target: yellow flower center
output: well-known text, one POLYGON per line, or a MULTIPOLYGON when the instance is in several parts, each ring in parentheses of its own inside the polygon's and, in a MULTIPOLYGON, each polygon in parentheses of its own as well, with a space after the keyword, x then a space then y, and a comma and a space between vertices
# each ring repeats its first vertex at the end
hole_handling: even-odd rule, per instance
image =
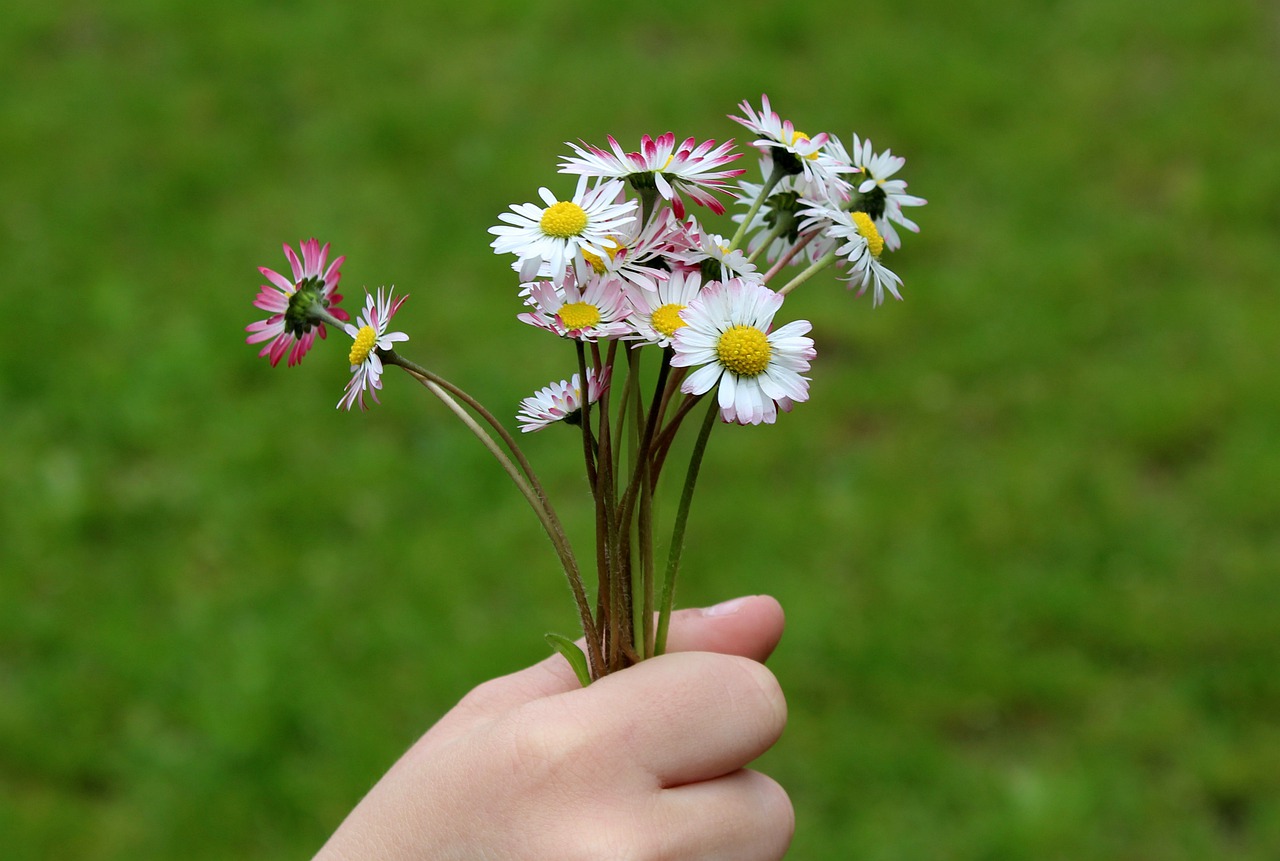
POLYGON ((595 306, 584 302, 576 302, 563 304, 558 313, 558 317, 567 330, 574 331, 597 325, 602 319, 599 309, 595 306))
POLYGON ((752 326, 735 325, 721 335, 716 347, 716 354, 721 364, 731 372, 739 376, 750 377, 757 376, 767 368, 772 354, 772 349, 764 332, 752 326))
MULTIPOLYGON (((793 148, 797 146, 802 142, 809 143, 811 140, 810 136, 805 133, 794 129, 791 141, 788 144, 793 148)), ((819 153, 817 149, 803 157, 812 160, 817 160, 819 153)))
POLYGON ((545 235, 560 238, 567 238, 580 235, 587 225, 588 221, 586 212, 577 204, 571 201, 561 201, 552 205, 545 210, 540 221, 540 227, 545 235))
POLYGON ((856 211, 851 214, 859 232, 867 242, 868 249, 875 258, 879 259, 883 251, 884 245, 884 240, 875 225, 873 220, 866 212, 856 211))
POLYGON ((376 340, 376 333, 373 327, 366 325, 358 330, 349 353, 349 364, 353 366, 362 364, 373 350, 376 340))
POLYGON ((688 324, 680 316, 680 312, 686 306, 675 303, 670 303, 659 307, 651 314, 651 323, 656 331, 669 338, 680 328, 688 324))

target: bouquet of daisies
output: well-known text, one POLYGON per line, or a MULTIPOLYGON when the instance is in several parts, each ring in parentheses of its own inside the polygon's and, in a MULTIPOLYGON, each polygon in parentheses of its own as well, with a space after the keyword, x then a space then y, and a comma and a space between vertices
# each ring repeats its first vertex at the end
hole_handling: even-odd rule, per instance
POLYGON ((809 397, 807 372, 816 354, 808 320, 774 325, 788 293, 828 267, 879 305, 887 292, 899 300, 901 281, 883 259, 901 246, 897 227, 918 231, 903 209, 924 204, 895 176, 905 161, 853 134, 850 149, 829 133, 807 135, 773 111, 766 95, 758 112, 745 100, 733 120, 751 132, 761 171, 759 184, 739 179, 747 170, 733 166, 742 154, 733 143, 644 136, 637 151, 627 152, 610 136, 607 148, 572 142, 558 172, 578 177, 571 195, 561 198, 544 186, 537 202, 513 205, 490 230, 494 252, 513 257, 517 320, 548 332, 565 353, 568 376, 525 397, 516 414, 519 430, 527 434, 556 425, 572 426, 595 507, 594 584, 590 581, 548 496, 511 430, 472 395, 396 350, 409 336, 390 327, 405 298, 379 287, 352 322, 337 291, 342 261, 314 239, 284 249, 292 277, 261 267, 265 279, 253 304, 270 316, 247 326, 248 338, 275 367, 286 355, 292 367, 331 326, 348 335, 350 376, 338 408, 377 403, 387 365, 398 366, 443 403, 495 457, 531 506, 550 539, 570 585, 583 634, 582 646, 556 633, 547 639, 570 662, 583 684, 663 651, 690 506, 710 432, 717 423, 769 424, 809 397), (673 444, 689 416, 704 402, 673 521, 665 560, 655 558, 654 500, 673 444), (724 217, 726 198, 745 205, 730 239, 713 232, 688 210, 688 202, 724 217))

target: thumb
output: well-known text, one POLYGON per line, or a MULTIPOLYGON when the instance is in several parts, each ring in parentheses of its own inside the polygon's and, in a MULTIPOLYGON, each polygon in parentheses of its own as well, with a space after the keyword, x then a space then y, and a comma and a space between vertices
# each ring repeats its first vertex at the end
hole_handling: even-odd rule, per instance
MULTIPOLYGON (((785 620, 781 605, 771 596, 758 595, 741 597, 706 608, 692 608, 674 612, 671 617, 667 652, 702 651, 741 656, 760 662, 766 660, 781 639, 785 620)), ((476 721, 491 718, 507 710, 537 699, 577 689, 580 684, 566 660, 557 654, 523 670, 485 682, 466 695, 460 703, 433 728, 433 735, 450 734, 476 721)))

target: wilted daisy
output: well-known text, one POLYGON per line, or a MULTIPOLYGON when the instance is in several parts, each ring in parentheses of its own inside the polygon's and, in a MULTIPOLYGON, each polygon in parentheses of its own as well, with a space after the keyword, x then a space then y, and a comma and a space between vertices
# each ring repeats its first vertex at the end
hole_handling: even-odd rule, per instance
POLYGON ((317 334, 322 338, 326 337, 326 327, 314 315, 315 309, 321 309, 341 321, 349 320, 349 315, 337 305, 343 298, 336 290, 344 257, 339 257, 326 266, 330 247, 328 243, 321 247, 316 238, 300 243, 301 259, 287 243, 282 246, 292 270, 292 280, 266 267, 258 269, 271 283, 263 286, 252 304, 271 314, 267 319, 249 324, 245 329, 250 333, 245 342, 251 344, 268 341, 258 355, 268 357, 273 368, 288 351, 288 366, 298 364, 312 345, 317 334))
POLYGON ((844 280, 861 285, 857 295, 862 295, 873 284, 873 307, 882 304, 886 288, 897 300, 902 298, 896 287, 902 283, 900 277, 885 266, 880 259, 886 244, 871 216, 863 211, 850 212, 835 208, 814 206, 804 211, 806 227, 822 226, 834 252, 848 270, 844 280))
POLYGON ((382 378, 383 364, 377 350, 391 350, 394 343, 408 340, 409 336, 402 332, 388 332, 387 328, 390 320, 408 296, 392 301, 393 292, 385 295, 383 288, 378 288, 377 297, 367 294, 364 313, 357 318, 356 325, 348 324, 343 329, 354 339, 349 354, 352 375, 346 387, 345 394, 337 406, 349 410, 357 400, 362 410, 366 408, 364 396, 367 391, 375 403, 379 403, 376 392, 382 388, 382 378))
POLYGON ((902 213, 903 206, 921 206, 927 203, 925 199, 906 193, 907 183, 901 179, 889 179, 905 165, 905 158, 892 155, 891 150, 876 154, 869 139, 862 139, 855 133, 852 140, 852 151, 846 155, 841 142, 833 137, 829 142, 829 148, 839 157, 847 158, 853 166, 861 168, 863 179, 856 189, 862 197, 857 208, 863 209, 871 215, 889 250, 896 250, 902 245, 893 221, 913 232, 919 232, 919 227, 902 213))
POLYGON ((726 210, 712 192, 733 192, 727 188, 727 180, 743 173, 741 169, 722 170, 724 166, 741 156, 733 148, 733 140, 717 145, 713 139, 698 145, 692 136, 676 147, 674 134, 669 132, 656 139, 644 134, 639 152, 626 153, 612 136, 607 137, 612 151, 586 144, 582 146, 567 142, 577 155, 565 158, 559 169, 563 173, 628 181, 635 190, 655 189, 662 198, 670 202, 678 218, 684 219, 685 213, 681 192, 687 194, 694 202, 708 207, 718 215, 726 210))
POLYGON ((760 283, 736 279, 708 286, 680 313, 687 325, 675 330, 673 366, 698 368, 680 385, 683 392, 700 396, 719 384, 718 403, 724 420, 745 424, 774 423, 778 407, 788 411, 794 403, 808 400, 808 379, 802 376, 816 355, 812 339, 804 336, 812 327, 808 321, 795 321, 771 332, 772 321, 784 298, 760 283))
MULTIPOLYGON (((522 400, 517 416, 521 431, 526 433, 540 430, 554 423, 563 421, 569 424, 579 424, 581 419, 582 397, 579 374, 575 373, 570 380, 555 382, 522 400)), ((588 389, 588 405, 596 403, 602 394, 608 389, 611 369, 607 367, 600 373, 593 367, 587 369, 588 389)))
POLYGON ((513 253, 518 257, 522 281, 533 280, 543 263, 549 264, 552 280, 560 280, 570 263, 574 264, 579 278, 585 278, 588 267, 583 257, 584 251, 602 258, 613 245, 609 236, 619 232, 636 219, 637 202, 623 199, 624 184, 620 181, 605 182, 590 190, 586 189, 587 177, 582 175, 571 200, 560 201, 545 187, 538 189, 545 207, 530 203, 510 206, 512 212, 498 215, 505 224, 488 228, 497 238, 490 244, 496 253, 513 253))
POLYGON ((581 289, 572 272, 567 272, 559 282, 541 281, 527 285, 528 294, 525 303, 535 310, 519 314, 518 320, 555 333, 563 337, 586 341, 618 337, 631 331, 625 320, 628 310, 621 280, 614 276, 592 276, 581 289))
POLYGON ((834 194, 834 189, 849 186, 840 174, 855 172, 855 168, 832 157, 823 149, 830 136, 825 132, 810 136, 796 129, 790 120, 783 120, 772 109, 766 94, 762 98, 762 109, 758 114, 745 99, 739 106, 746 117, 728 116, 755 133, 758 139, 753 143, 772 157, 774 164, 790 175, 802 175, 807 182, 819 184, 834 194))
POLYGON ((628 337, 663 347, 670 346, 676 331, 686 325, 681 313, 701 291, 702 281, 700 273, 675 271, 653 291, 628 286, 627 297, 631 307, 629 319, 635 333, 628 337))

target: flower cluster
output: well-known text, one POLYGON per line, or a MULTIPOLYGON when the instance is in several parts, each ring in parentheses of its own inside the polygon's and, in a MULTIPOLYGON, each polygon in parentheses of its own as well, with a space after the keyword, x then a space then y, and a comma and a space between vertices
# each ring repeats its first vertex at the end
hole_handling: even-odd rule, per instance
POLYGON ((296 365, 331 325, 350 336, 349 377, 339 408, 377 403, 386 363, 400 366, 456 414, 500 462, 534 509, 556 549, 574 592, 587 645, 585 656, 566 641, 552 640, 585 681, 662 651, 689 499, 710 430, 716 423, 767 425, 809 398, 809 372, 817 351, 807 319, 774 325, 788 294, 828 266, 878 306, 887 294, 901 300, 902 279, 886 262, 902 245, 898 229, 919 232, 904 210, 924 204, 898 175, 905 160, 854 134, 848 149, 836 134, 803 132, 763 97, 759 109, 745 100, 730 118, 754 136, 747 148, 668 133, 643 137, 633 152, 609 135, 606 148, 580 140, 559 163, 559 173, 576 179, 567 195, 541 186, 536 201, 513 204, 489 230, 493 252, 510 257, 517 319, 568 345, 574 373, 523 399, 516 416, 524 434, 560 424, 579 428, 587 477, 597 504, 597 596, 591 602, 567 538, 527 459, 501 421, 461 389, 395 351, 408 336, 389 327, 404 300, 380 287, 352 325, 336 291, 342 262, 314 239, 284 249, 293 278, 262 268, 266 280, 253 304, 270 315, 246 328, 273 366, 285 355, 296 365), (709 408, 696 440, 674 528, 660 601, 656 596, 650 504, 673 441, 694 406, 705 399, 709 408), (724 217, 727 203, 738 204, 729 238, 702 222, 694 207, 724 217), (736 163, 745 150, 756 155, 761 181, 748 181, 736 163), (789 267, 795 267, 780 287, 773 283, 789 267))

